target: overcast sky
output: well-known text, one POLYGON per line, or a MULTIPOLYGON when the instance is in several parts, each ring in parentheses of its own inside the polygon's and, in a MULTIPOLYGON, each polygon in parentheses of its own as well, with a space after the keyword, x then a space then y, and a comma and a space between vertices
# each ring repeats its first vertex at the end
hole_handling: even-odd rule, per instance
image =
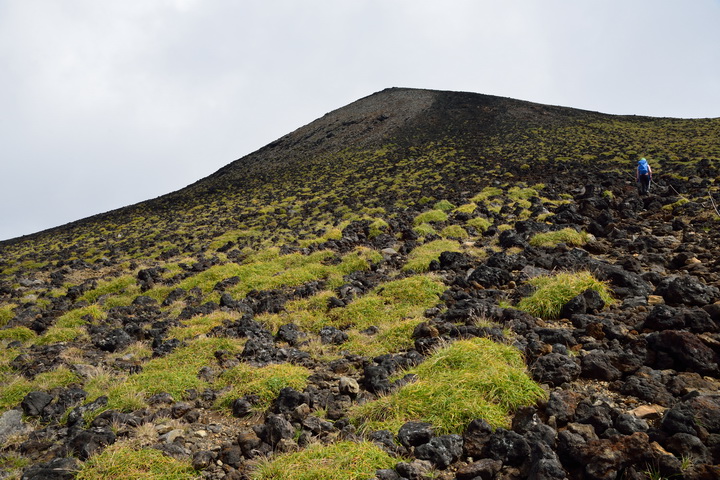
POLYGON ((720 117, 720 0, 132 0, 0 0, 0 240, 28 234, 176 191, 333 110, 388 87, 410 87, 483 93, 609 113, 678 117, 720 117))

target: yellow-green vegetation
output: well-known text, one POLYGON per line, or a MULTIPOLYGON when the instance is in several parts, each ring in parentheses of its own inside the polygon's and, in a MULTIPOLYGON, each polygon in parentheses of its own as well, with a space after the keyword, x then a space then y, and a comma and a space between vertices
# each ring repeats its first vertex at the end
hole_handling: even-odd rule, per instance
POLYGON ((539 197, 539 190, 543 189, 545 185, 539 184, 532 187, 526 187, 521 185, 513 186, 508 189, 508 197, 514 201, 527 200, 533 197, 539 197))
POLYGON ((7 476, 5 477, 9 480, 17 479, 21 478, 22 470, 30 464, 30 460, 24 457, 10 453, 6 454, 0 454, 0 471, 4 472, 7 476))
POLYGON ((382 449, 370 442, 357 442, 341 441, 328 445, 314 444, 299 452, 278 455, 268 460, 261 462, 251 477, 255 480, 364 480, 373 477, 377 469, 389 469, 394 467, 401 459, 391 457, 382 449))
POLYGON ((234 296, 242 297, 252 290, 261 290, 300 285, 307 282, 324 279, 339 286, 343 276, 355 271, 369 269, 369 261, 376 257, 366 248, 344 255, 336 265, 329 264, 326 262, 337 255, 328 249, 307 255, 296 253, 281 256, 278 248, 270 248, 251 257, 243 264, 229 263, 212 267, 181 282, 180 287, 187 289, 198 287, 205 293, 209 293, 218 282, 224 279, 237 276, 240 280, 238 284, 228 289, 227 292, 234 296))
POLYGON ((0 411, 17 406, 28 393, 34 390, 40 390, 47 391, 59 387, 65 387, 79 380, 78 376, 66 367, 62 366, 50 371, 44 372, 36 375, 31 381, 22 376, 12 373, 8 367, 7 362, 3 361, 0 365, 0 384, 3 386, 0 389, 0 411))
POLYGON ((245 341, 226 338, 199 338, 163 357, 154 358, 144 363, 141 373, 128 376, 102 372, 86 382, 85 389, 88 393, 88 401, 103 395, 108 395, 108 409, 112 408, 125 411, 143 407, 145 399, 154 394, 166 392, 178 400, 183 398, 185 391, 192 388, 201 389, 210 386, 207 382, 198 377, 198 373, 201 368, 214 362, 214 353, 219 350, 226 350, 230 352, 239 352, 245 341))
POLYGON ((407 421, 429 421, 439 433, 459 433, 473 419, 482 418, 495 427, 508 427, 510 414, 519 407, 532 404, 544 396, 544 390, 527 375, 521 352, 514 347, 497 343, 485 338, 457 341, 437 351, 423 363, 407 372, 417 376, 417 380, 393 393, 354 408, 352 412, 352 420, 364 430, 388 429, 395 432, 407 421))
POLYGON ((415 217, 414 222, 416 226, 426 223, 441 222, 447 221, 448 217, 447 213, 445 211, 438 209, 429 210, 420 214, 415 217))
POLYGON ((664 210, 668 211, 672 211, 676 208, 686 204, 690 202, 691 201, 686 198, 682 197, 675 202, 671 204, 665 205, 661 208, 664 210))
POLYGON ((432 260, 438 260, 441 253, 445 251, 452 251, 456 252, 461 250, 461 246, 457 241, 448 239, 442 239, 440 240, 435 240, 417 247, 409 253, 407 262, 402 269, 408 271, 423 272, 427 271, 432 260))
POLYGON ((412 334, 416 326, 424 321, 423 317, 417 316, 409 318, 401 318, 394 321, 387 321, 378 326, 379 330, 377 333, 369 334, 361 333, 358 328, 351 329, 348 333, 348 340, 340 346, 342 350, 369 357, 374 357, 390 353, 394 353, 410 349, 414 344, 412 334))
POLYGON ((34 343, 37 345, 48 345, 60 342, 68 342, 78 340, 84 338, 90 338, 84 328, 79 326, 75 327, 61 327, 56 325, 51 327, 42 335, 37 338, 34 343))
POLYGON ((259 413, 266 410, 282 389, 288 386, 299 391, 303 391, 307 383, 307 379, 311 372, 307 368, 286 363, 278 364, 272 364, 262 367, 255 367, 245 363, 241 363, 234 367, 224 370, 215 385, 229 388, 218 401, 218 406, 228 408, 235 399, 251 393, 259 396, 260 400, 255 407, 259 413))
POLYGON ((433 205, 433 209, 440 210, 445 212, 449 212, 456 208, 452 203, 447 200, 442 200, 437 202, 433 205))
POLYGON ((498 187, 485 187, 482 191, 475 195, 471 200, 472 202, 477 203, 483 203, 492 197, 502 195, 504 191, 498 187))
POLYGON ((607 284, 597 279, 588 270, 574 273, 567 272, 535 277, 527 281, 537 289, 530 297, 523 298, 517 303, 517 308, 538 317, 548 320, 558 318, 563 306, 573 298, 586 290, 591 289, 597 291, 606 304, 615 303, 607 284))
POLYGON ((440 234, 442 237, 455 239, 460 240, 467 239, 469 236, 468 232, 460 225, 449 225, 442 230, 440 234))
POLYGON ((9 340, 26 341, 33 338, 37 336, 35 332, 26 327, 21 326, 19 327, 13 327, 5 329, 0 330, 0 340, 9 340))
POLYGON ((125 275, 109 281, 99 282, 98 287, 85 293, 81 298, 89 303, 95 303, 101 297, 105 295, 110 295, 119 296, 123 293, 126 298, 124 302, 116 301, 114 303, 118 305, 123 304, 129 304, 133 296, 139 294, 139 287, 137 287, 135 277, 131 275, 125 275))
POLYGON ((217 311, 207 315, 199 315, 186 320, 181 321, 181 326, 171 328, 167 335, 171 338, 175 338, 179 340, 185 340, 209 333, 214 328, 220 326, 226 321, 240 320, 241 314, 237 312, 227 312, 217 311))
POLYGON ((493 222, 484 217, 477 217, 469 219, 466 224, 473 227, 480 232, 484 232, 493 225, 493 222))
POLYGON ((256 318, 273 330, 286 323, 292 322, 302 329, 317 333, 323 326, 332 326, 346 330, 350 339, 339 347, 343 350, 365 355, 378 355, 402 350, 412 345, 411 332, 422 319, 422 315, 425 310, 436 305, 440 295, 445 289, 444 284, 432 275, 416 275, 382 284, 364 295, 355 299, 346 306, 328 310, 328 299, 335 294, 330 291, 323 291, 311 297, 288 302, 283 313, 261 315, 256 318), (377 327, 378 333, 369 336, 359 333, 372 326, 377 327))
POLYGON ((370 224, 369 235, 370 238, 374 238, 381 234, 385 232, 389 225, 385 220, 381 219, 376 219, 370 224))
POLYGON ((421 237, 425 237, 431 235, 433 235, 437 233, 436 231, 430 224, 426 223, 421 223, 423 224, 418 225, 413 228, 414 232, 421 237))
POLYGON ((403 318, 421 315, 424 310, 434 305, 438 300, 445 287, 438 279, 429 275, 417 275, 385 283, 375 289, 370 293, 355 300, 345 307, 330 310, 328 314, 329 324, 339 327, 353 327, 361 329, 393 322, 403 318))
POLYGON ((183 461, 172 458, 159 450, 147 448, 141 449, 133 449, 119 442, 106 448, 99 454, 95 455, 85 462, 75 478, 79 480, 115 480, 122 479, 145 480, 192 480, 198 478, 198 473, 192 467, 189 461, 183 461))
POLYGON ((0 307, 0 328, 4 327, 14 316, 13 310, 17 305, 11 303, 0 307))
POLYGON ((461 205, 455 209, 455 212, 461 213, 472 214, 477 208, 477 204, 473 202, 470 203, 461 205))
POLYGON ((58 318, 55 324, 56 327, 65 328, 80 327, 85 325, 92 321, 105 319, 107 315, 105 311, 97 305, 93 304, 88 306, 72 310, 58 318))
POLYGON ((550 232, 538 233, 532 236, 529 241, 530 245, 538 247, 554 247, 561 243, 573 246, 581 246, 586 244, 590 237, 589 233, 582 231, 578 231, 572 228, 568 227, 560 230, 550 232))

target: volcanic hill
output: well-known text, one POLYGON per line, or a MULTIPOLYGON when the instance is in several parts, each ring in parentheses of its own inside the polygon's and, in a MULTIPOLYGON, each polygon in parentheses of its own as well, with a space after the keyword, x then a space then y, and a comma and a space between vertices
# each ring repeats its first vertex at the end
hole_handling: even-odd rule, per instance
POLYGON ((0 479, 166 478, 171 479, 594 479, 720 479, 720 120, 617 116, 470 93, 391 88, 342 107, 175 193, 0 244, 0 479), (654 170, 650 194, 637 195, 634 165, 645 156, 654 170))

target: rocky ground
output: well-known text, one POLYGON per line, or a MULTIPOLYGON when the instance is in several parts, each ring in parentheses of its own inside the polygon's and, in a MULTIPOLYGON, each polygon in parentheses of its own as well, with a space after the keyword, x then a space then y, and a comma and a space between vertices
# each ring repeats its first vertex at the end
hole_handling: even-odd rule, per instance
MULTIPOLYGON (((445 478, 450 479, 632 479, 657 478, 720 479, 720 265, 717 220, 707 213, 710 206, 691 202, 669 209, 679 198, 674 187, 662 180, 651 196, 639 197, 629 185, 611 197, 589 188, 576 191, 572 202, 555 208, 547 223, 527 219, 500 233, 492 226, 476 244, 498 241, 499 246, 483 261, 461 253, 446 252, 430 265, 447 286, 442 305, 426 311, 426 321, 414 331, 415 350, 371 359, 353 355, 325 364, 294 348, 301 333, 289 325, 274 334, 252 319, 257 313, 282 309, 288 292, 258 292, 244 299, 223 298, 220 305, 198 304, 190 292, 176 292, 188 304, 181 317, 221 309, 243 311, 242 320, 216 330, 213 335, 249 338, 241 358, 224 358, 218 351, 218 365, 208 365, 203 375, 238 361, 262 363, 287 361, 308 366, 315 371, 305 392, 285 388, 264 415, 247 417, 255 400, 251 394, 233 403, 234 419, 211 410, 216 391, 190 392, 182 401, 163 394, 149 399, 149 407, 132 413, 107 410, 86 425, 82 414, 103 407, 104 397, 86 404, 84 390, 73 387, 29 392, 18 406, 0 415, 0 440, 6 452, 30 460, 22 479, 72 479, 80 463, 122 437, 139 436, 138 429, 145 425, 146 444, 177 458, 191 459, 200 479, 244 478, 255 458, 297 449, 313 441, 327 442, 360 437, 347 418, 348 407, 398 387, 387 379, 400 368, 418 363, 442 341, 481 335, 512 342, 524 352, 529 372, 548 390, 547 400, 516 412, 510 429, 493 429, 480 418, 455 435, 434 435, 431 424, 407 423, 399 432, 375 431, 366 437, 404 459, 394 470, 378 470, 377 479, 445 478), (580 295, 564 307, 560 320, 547 322, 512 308, 499 307, 500 301, 528 294, 524 280, 547 271, 588 269, 611 285, 617 304, 608 306, 591 294, 580 295), (569 226, 593 233, 594 239, 581 248, 562 245, 551 248, 531 247, 526 241, 535 233, 569 226), (512 330, 511 339, 500 331, 476 326, 480 316, 512 330), (313 414, 322 408, 327 414, 322 418, 313 414)), ((369 222, 356 222, 345 228, 341 239, 316 246, 343 252, 363 244, 383 251, 385 256, 371 271, 351 278, 333 301, 344 302, 343 296, 365 291, 398 269, 417 241, 409 219, 392 222, 388 234, 369 239, 369 222)), ((125 326, 89 332, 100 364, 106 351, 116 351, 133 341, 140 327, 148 326, 156 356, 176 347, 164 335, 172 319, 163 318, 156 300, 139 295, 131 306, 116 310, 125 326)), ((12 360, 11 366, 30 378, 61 363, 65 343, 36 346, 12 360)), ((59 313, 69 309, 90 280, 55 301, 53 315, 38 315, 32 306, 17 310, 10 326, 23 325, 42 333, 59 313)), ((51 274, 44 285, 91 266, 71 261, 51 274)), ((41 280, 26 280, 20 288, 3 287, 3 296, 17 298, 41 280)), ((327 328, 322 342, 343 343, 343 331, 327 328)), ((141 270, 136 282, 154 282, 152 270, 141 270)), ((132 371, 134 363, 117 358, 115 367, 132 371)), ((535 215, 548 210, 538 198, 532 200, 535 215)), ((318 286, 309 284, 294 294, 309 296, 318 286)), ((85 363, 73 367, 81 374, 92 366, 85 363)))
POLYGON ((0 479, 70 479, 83 476, 84 466, 118 443, 159 453, 193 466, 193 477, 210 480, 250 478, 258 460, 318 443, 366 439, 398 458, 395 468, 376 471, 376 479, 716 479, 720 477, 720 237, 717 186, 717 122, 616 117, 475 95, 391 89, 331 113, 180 192, 0 246, 0 296, 0 401, 11 406, 0 412, 0 479), (259 289, 241 297, 228 294, 238 277, 217 278, 211 293, 177 285, 221 265, 242 264, 247 252, 261 245, 264 232, 286 252, 307 255, 327 249, 336 253, 328 262, 363 246, 378 254, 369 269, 347 275, 328 301, 327 309, 342 308, 385 282, 413 274, 403 269, 412 250, 440 237, 416 232, 414 218, 425 210, 421 197, 465 205, 476 192, 491 183, 504 193, 473 211, 454 211, 434 227, 463 226, 469 235, 461 252, 444 252, 429 266, 446 290, 412 333, 412 348, 375 357, 340 353, 331 362, 307 348, 309 343, 340 352, 349 338, 343 328, 327 327, 314 334, 291 323, 272 329, 258 319, 282 311, 290 300, 309 298, 326 287, 322 278, 288 288, 259 289), (429 423, 409 422, 397 431, 362 432, 348 419, 351 409, 413 381, 393 375, 424 361, 440 344, 471 337, 485 337, 516 346, 524 355, 529 374, 547 390, 544 400, 515 412, 509 428, 495 428, 478 418, 454 434, 437 434, 429 423), (312 371, 305 389, 285 388, 258 414, 261 399, 252 393, 233 400, 230 413, 217 409, 220 389, 189 389, 176 396, 164 391, 142 399, 142 409, 110 408, 111 396, 89 397, 88 385, 107 374, 132 376, 143 372, 149 359, 165 358, 185 342, 169 333, 189 320, 220 314, 230 319, 202 334, 212 339, 245 339, 241 354, 220 349, 192 375, 210 382, 241 363, 299 365, 312 371), (616 303, 606 304, 589 290, 565 304, 559 319, 543 320, 512 307, 533 292, 527 280, 549 272, 588 270, 609 285, 616 303), (641 145, 664 157, 650 195, 638 197, 626 159, 635 157, 641 145), (533 234, 568 227, 593 235, 583 246, 531 247, 533 234), (369 220, 355 220, 323 243, 301 242, 339 224, 345 215, 370 211, 385 221, 379 236, 369 220), (108 291, 89 302, 85 296, 110 280, 126 278, 132 301, 119 301, 108 291), (525 207, 507 198, 510 186, 541 184, 544 190, 525 207), (89 314, 64 330, 57 328, 58 319, 75 310, 89 314), (477 216, 487 220, 490 227, 480 232, 467 225, 477 216), (61 371, 77 381, 41 383, 61 371), (368 150, 358 153, 347 148, 357 143, 368 150), (95 305, 105 316, 92 317, 95 305))

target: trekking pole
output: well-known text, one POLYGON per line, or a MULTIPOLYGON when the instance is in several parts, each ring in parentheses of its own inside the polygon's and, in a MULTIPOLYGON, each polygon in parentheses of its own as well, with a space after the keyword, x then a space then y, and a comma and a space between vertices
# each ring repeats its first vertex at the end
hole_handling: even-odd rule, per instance
POLYGON ((717 207, 712 196, 712 194, 709 189, 708 192, 708 194, 711 201, 712 205, 715 210, 717 215, 720 216, 720 212, 717 207))

